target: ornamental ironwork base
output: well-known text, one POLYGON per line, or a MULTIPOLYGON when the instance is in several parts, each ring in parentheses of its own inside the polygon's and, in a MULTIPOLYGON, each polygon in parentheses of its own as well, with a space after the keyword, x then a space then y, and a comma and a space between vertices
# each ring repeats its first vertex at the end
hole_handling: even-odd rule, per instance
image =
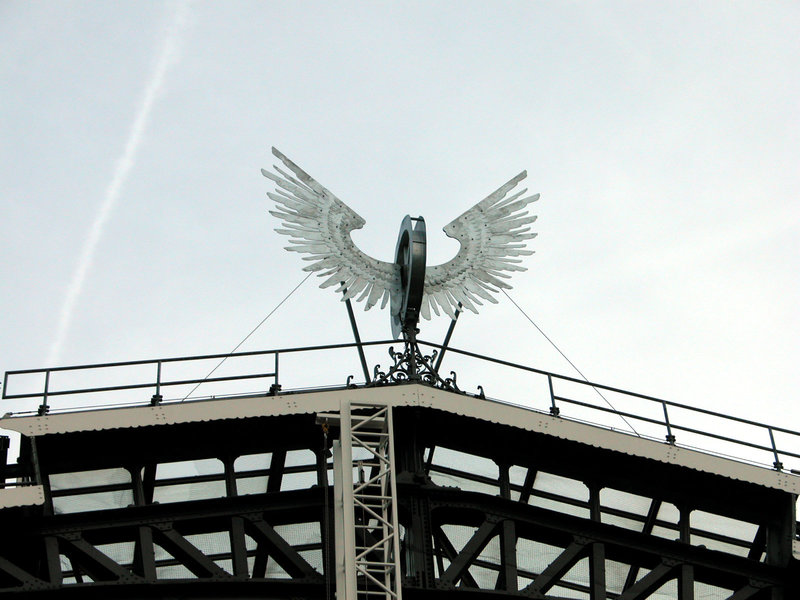
POLYGON ((396 351, 393 346, 389 347, 388 352, 393 363, 386 371, 382 370, 380 363, 374 367, 371 386, 378 386, 410 382, 423 383, 441 389, 461 393, 465 393, 457 386, 457 374, 452 370, 449 378, 442 378, 434 366, 438 355, 438 350, 434 349, 430 354, 423 354, 413 336, 406 336, 403 342, 403 351, 396 351))

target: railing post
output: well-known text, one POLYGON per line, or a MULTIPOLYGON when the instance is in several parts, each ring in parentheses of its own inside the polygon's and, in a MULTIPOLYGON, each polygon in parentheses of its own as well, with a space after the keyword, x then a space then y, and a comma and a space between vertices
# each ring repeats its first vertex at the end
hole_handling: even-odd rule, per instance
POLYGON ((275 351, 274 354, 274 383, 270 387, 269 391, 269 395, 274 396, 280 391, 281 387, 279 383, 279 352, 275 351))
POLYGON ((554 416, 560 416, 560 409, 556 405, 552 377, 549 373, 547 376, 551 401, 550 413, 554 416))
POLYGON ((48 369, 45 373, 45 381, 43 394, 42 399, 42 403, 38 409, 38 415, 41 416, 48 414, 49 411, 48 400, 49 384, 50 372, 48 369))
POLYGON ((665 423, 667 430, 666 440, 670 445, 674 445, 676 440, 675 436, 672 434, 671 427, 668 415, 667 407, 666 402, 662 400, 661 403, 663 408, 665 423))
POLYGON ((779 458, 773 432, 772 427, 767 427, 769 433, 771 444, 772 449, 774 457, 774 461, 773 466, 775 470, 782 471, 783 465, 779 458))
POLYGON ((157 363, 156 388, 155 393, 151 399, 151 405, 154 406, 159 404, 164 399, 160 392, 161 378, 161 372, 162 362, 159 360, 157 363))

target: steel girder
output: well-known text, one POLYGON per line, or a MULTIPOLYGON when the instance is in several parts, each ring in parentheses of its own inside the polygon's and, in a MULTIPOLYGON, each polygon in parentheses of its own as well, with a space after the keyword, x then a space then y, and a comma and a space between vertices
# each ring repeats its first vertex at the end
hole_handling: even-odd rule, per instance
POLYGON ((226 584, 235 584, 235 597, 325 597, 326 578, 303 557, 304 550, 321 550, 320 542, 294 547, 276 529, 297 524, 322 526, 325 490, 318 488, 305 490, 174 504, 139 506, 101 512, 58 515, 32 520, 22 519, 18 527, 6 532, 6 539, 14 539, 17 545, 0 558, 0 593, 27 593, 43 597, 69 595, 84 597, 112 598, 138 597, 143 583, 148 585, 148 597, 174 594, 174 589, 185 585, 185 594, 214 598, 226 584), (192 537, 224 534, 228 540, 224 552, 212 553, 199 547, 192 537), (124 562, 113 559, 102 550, 112 544, 128 544, 132 549, 130 560, 124 562), (176 565, 186 568, 187 576, 178 581, 159 577, 157 569, 176 565), (267 576, 266 561, 274 561, 284 573, 281 577, 267 576), (219 567, 219 561, 229 561, 229 569, 219 567), (65 584, 66 578, 74 578, 75 583, 65 584))
POLYGON ((407 529, 404 546, 407 597, 433 597, 471 592, 486 597, 568 598, 642 600, 659 590, 663 597, 694 600, 696 593, 729 600, 798 598, 798 563, 791 554, 794 531, 794 496, 750 484, 641 460, 637 457, 525 433, 488 422, 442 414, 430 409, 412 409, 398 413, 397 453, 401 522, 407 529), (588 498, 579 500, 540 489, 534 484, 543 471, 584 483, 588 498), (434 452, 439 446, 494 463, 496 475, 479 474, 477 464, 435 465, 434 452), (739 519, 758 526, 752 539, 738 540, 703 525, 706 518, 739 519), (649 501, 649 509, 642 514, 602 504, 601 490, 613 488, 649 501), (674 524, 664 522, 659 509, 671 503, 680 516, 674 524), (583 516, 542 507, 549 505, 584 510, 583 516), (509 469, 516 468, 516 482, 510 482, 509 469), (465 491, 471 487, 485 488, 487 493, 465 491), (462 488, 446 487, 444 477, 462 488), (634 524, 619 527, 614 520, 634 524))
POLYGON ((424 556, 439 564, 432 579, 418 563, 406 569, 408 577, 404 593, 411 597, 423 597, 430 590, 440 594, 482 590, 490 597, 495 595, 537 598, 557 598, 548 592, 556 586, 577 591, 592 599, 615 598, 622 600, 642 600, 670 580, 677 580, 679 599, 692 599, 694 581, 730 590, 730 598, 778 598, 786 583, 786 570, 752 560, 587 520, 487 495, 427 485, 404 485, 398 489, 402 507, 401 520, 417 531, 416 539, 432 539, 431 551, 407 546, 404 555, 409 562, 414 557, 424 556), (527 571, 517 564, 516 546, 521 539, 560 549, 540 572, 527 571), (612 591, 606 585, 606 559, 646 573, 625 583, 621 590, 612 591), (445 531, 446 526, 470 527, 472 533, 461 549, 456 549, 445 531), (565 580, 564 576, 582 560, 587 560, 590 574, 584 583, 565 580), (481 587, 469 570, 473 567, 493 573, 492 585, 481 587), (500 543, 499 560, 486 559, 481 553, 494 538, 500 543), (415 515, 424 505, 427 515, 415 515))
MULTIPOLYGON (((404 595, 409 598, 569 598, 642 600, 669 581, 678 600, 692 600, 697 585, 711 586, 729 600, 799 598, 797 561, 792 558, 793 495, 680 469, 465 417, 446 415, 432 409, 395 409, 397 476, 404 595), (699 533, 687 517, 694 509, 754 522, 759 528, 740 556, 704 547, 692 540, 699 533), (449 448, 496 464, 496 477, 467 472, 469 465, 440 465, 433 458, 435 448, 449 448), (651 499, 649 509, 642 516, 602 505, 600 491, 608 486, 651 499), (585 483, 589 499, 577 500, 539 489, 536 478, 544 471, 585 483), (436 474, 487 488, 483 493, 433 483, 436 474), (681 518, 671 531, 658 512, 668 502, 680 507, 681 518), (583 516, 531 504, 533 498, 585 510, 583 516), (637 532, 606 522, 609 515, 639 521, 637 532), (653 533, 658 527, 674 533, 674 539, 653 533), (523 477, 510 478, 511 469, 524 470, 523 477)), ((111 446, 121 438, 106 433, 44 438, 37 461, 43 476, 70 468, 79 470, 135 463, 132 506, 105 511, 53 514, 47 506, 3 510, 0 514, 0 593, 47 598, 323 598, 333 593, 333 502, 326 475, 330 467, 314 415, 247 423, 213 423, 172 426, 149 438, 153 444, 140 448, 111 446), (155 477, 152 464, 175 459, 217 457, 225 464, 226 497, 166 504, 153 504, 155 477), (271 451, 265 493, 237 496, 233 460, 239 453, 271 451), (282 490, 281 480, 298 468, 285 465, 287 448, 306 448, 317 456, 315 485, 306 489, 282 490), (287 533, 294 526, 312 526, 320 537, 300 544, 287 533), (197 543, 200 535, 223 536, 227 541, 219 552, 197 543), (127 544, 129 557, 112 559, 105 549, 112 544, 127 544), (160 569, 178 567, 186 574, 180 580, 159 577, 160 569), (196 438, 212 439, 213 443, 198 448, 196 438), (280 578, 267 566, 279 565, 280 578), (311 565, 309 553, 321 558, 311 565), (68 446, 77 451, 66 457, 68 446)), ((365 529, 363 544, 373 543, 373 534, 365 529)))

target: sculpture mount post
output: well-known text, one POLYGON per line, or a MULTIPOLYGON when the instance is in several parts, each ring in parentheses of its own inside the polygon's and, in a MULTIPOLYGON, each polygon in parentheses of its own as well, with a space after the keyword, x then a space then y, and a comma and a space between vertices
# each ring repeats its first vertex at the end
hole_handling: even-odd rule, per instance
POLYGON ((400 271, 401 292, 399 296, 393 297, 390 314, 393 338, 397 339, 402 338, 410 348, 409 379, 417 379, 417 373, 415 357, 417 352, 416 335, 424 289, 426 261, 426 233, 425 220, 421 217, 416 218, 406 215, 401 224, 396 247, 395 261, 400 271))
MULTIPOLYGON (((373 385, 380 385, 412 381, 421 382, 446 390, 460 392, 456 382, 456 374, 451 372, 452 378, 442 379, 437 372, 442 360, 437 360, 436 349, 429 356, 422 353, 417 342, 418 325, 424 293, 426 262, 426 233, 425 220, 421 217, 416 218, 406 215, 401 225, 396 248, 395 263, 399 272, 400 292, 392 295, 391 309, 390 314, 393 338, 404 340, 404 350, 400 353, 389 347, 389 353, 394 363, 384 373, 378 364, 374 370, 373 385)), ((445 341, 445 348, 449 340, 455 322, 454 318, 445 341)), ((460 303, 456 312, 456 319, 461 307, 460 303)))

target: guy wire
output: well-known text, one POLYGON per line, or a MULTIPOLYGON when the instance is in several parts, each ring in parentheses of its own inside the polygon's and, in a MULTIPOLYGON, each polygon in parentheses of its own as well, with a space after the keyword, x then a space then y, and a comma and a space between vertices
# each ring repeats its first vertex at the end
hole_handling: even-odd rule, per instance
POLYGON ((523 315, 556 350, 569 364, 595 391, 608 405, 611 409, 615 411, 618 415, 633 432, 633 433, 639 437, 641 436, 625 417, 621 415, 608 399, 595 387, 591 383, 582 372, 578 368, 552 340, 512 298, 508 294, 505 290, 501 288, 502 292, 523 315))
POLYGON ((277 311, 294 293, 311 276, 313 272, 309 272, 303 280, 298 284, 262 319, 260 323, 245 336, 226 356, 222 358, 220 362, 198 383, 195 386, 180 402, 182 402, 189 398, 197 389, 203 383, 232 355, 277 311))

